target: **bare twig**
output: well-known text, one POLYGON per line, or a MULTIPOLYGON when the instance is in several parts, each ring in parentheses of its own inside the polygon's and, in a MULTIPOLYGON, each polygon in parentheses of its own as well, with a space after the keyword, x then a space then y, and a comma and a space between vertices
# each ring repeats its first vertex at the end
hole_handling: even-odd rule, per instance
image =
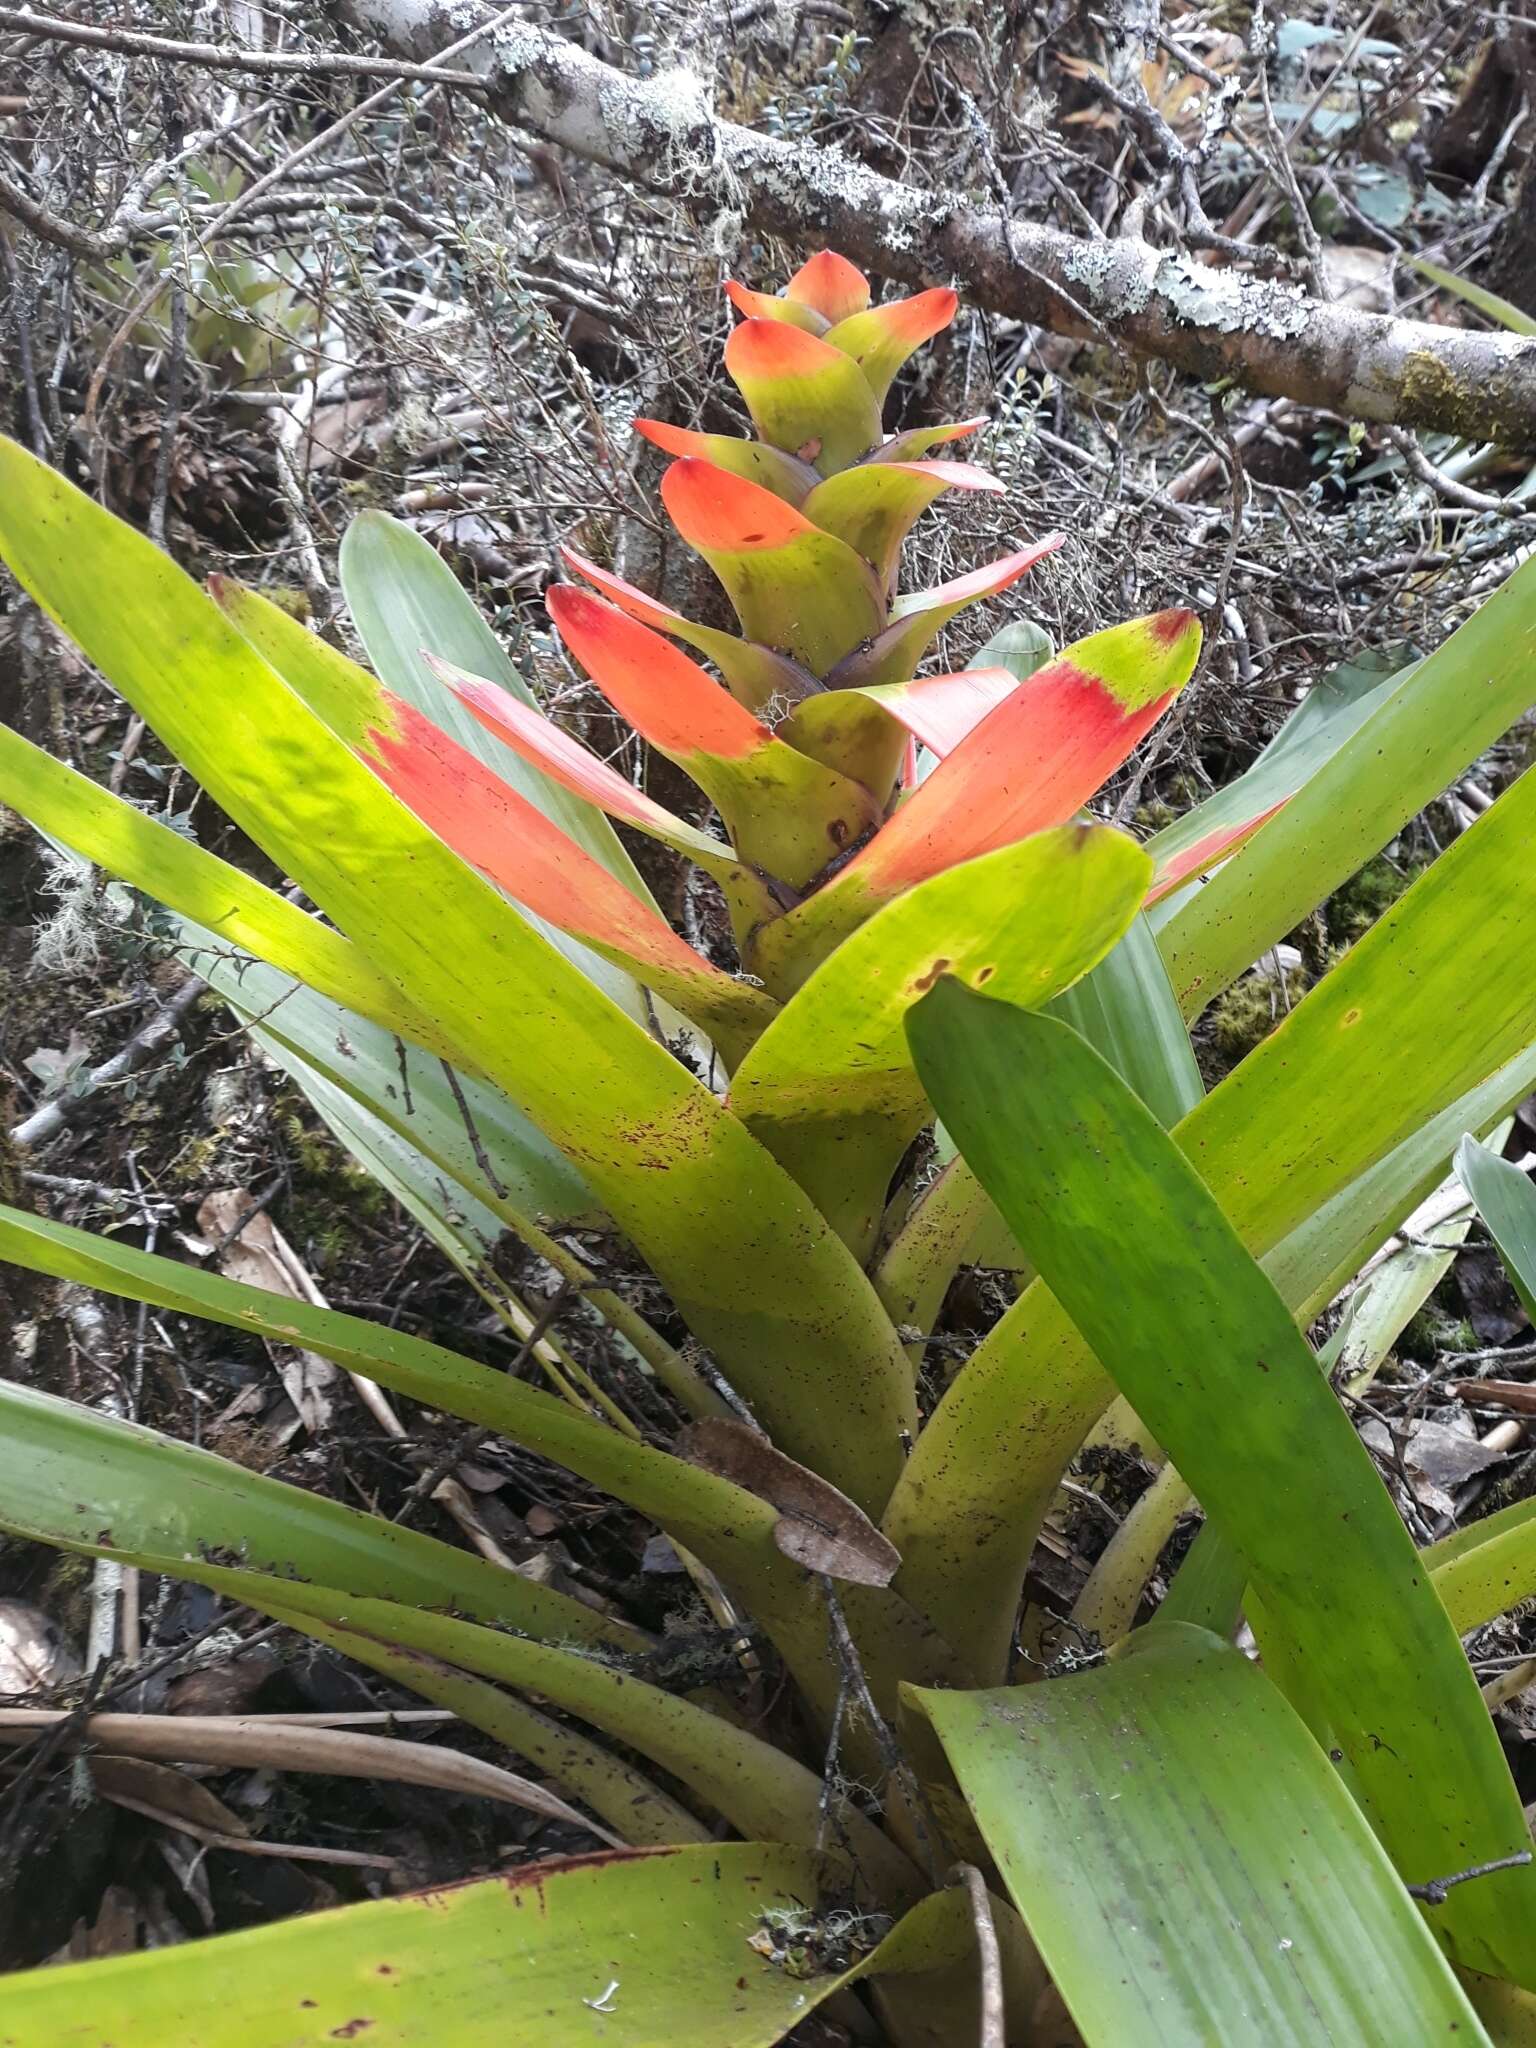
POLYGON ((1473 490, 1434 465, 1424 453, 1413 434, 1401 428, 1388 428, 1387 437, 1402 455, 1410 472, 1446 502, 1476 513, 1494 514, 1507 520, 1524 523, 1536 521, 1536 510, 1493 494, 1473 490))
MULTIPOLYGON (((419 1502, 434 1495, 443 1482, 451 1476, 459 1464, 496 1432, 478 1424, 458 1433, 444 1452, 435 1459, 407 1491, 404 1502, 396 1520, 404 1520, 419 1502)), ((568 1281, 562 1281, 556 1292, 545 1304, 533 1321, 507 1368, 509 1377, 515 1377, 536 1349, 568 1303, 574 1291, 568 1281)))
POLYGON ((980 1871, 973 1865, 961 1863, 954 1866, 948 1874, 947 1883, 963 1885, 969 1899, 976 1942, 980 1981, 980 2000, 978 2048, 1006 2048, 1006 2020, 1000 1948, 985 1882, 980 1871))
POLYGON ((186 352, 187 316, 187 293, 179 280, 170 287, 170 338, 166 361, 164 395, 152 497, 147 526, 150 539, 163 546, 165 539, 167 512, 181 408, 186 352))
POLYGON ((1409 1895, 1431 1906, 1438 1906, 1444 1903, 1450 1890, 1467 1882, 1505 1870, 1530 1865, 1534 1859, 1532 1850, 1523 1850, 1507 1856, 1481 1863, 1447 1876, 1406 1886, 1409 1895))
POLYGON ((186 42, 133 30, 36 13, 32 10, 0 7, 0 27, 58 42, 120 55, 140 55, 216 70, 264 74, 426 80, 472 90, 483 89, 483 81, 471 73, 446 71, 432 66, 379 57, 306 51, 268 52, 241 46, 186 42))
POLYGON ((98 1107, 103 1094, 144 1066, 171 1041, 184 1017, 205 989, 205 982, 190 976, 116 1054, 90 1073, 81 1091, 46 1102, 9 1132, 13 1143, 34 1147, 49 1142, 70 1125, 98 1107))
POLYGON ((1528 1657, 1482 1686, 1482 1696, 1491 1713, 1509 1703, 1536 1683, 1536 1660, 1528 1657))

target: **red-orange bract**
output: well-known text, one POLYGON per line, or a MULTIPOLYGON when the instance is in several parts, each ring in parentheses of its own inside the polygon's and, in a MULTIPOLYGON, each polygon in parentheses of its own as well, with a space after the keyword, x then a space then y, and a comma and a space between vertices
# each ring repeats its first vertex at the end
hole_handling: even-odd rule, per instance
MULTIPOLYGON (((732 282, 726 290, 740 318, 725 357, 758 434, 746 440, 645 419, 637 431, 675 459, 662 476, 661 500, 685 540, 710 563, 737 615, 739 634, 692 621, 570 549, 564 559, 600 596, 568 584, 550 591, 550 614, 566 645, 622 719, 693 778, 720 814, 728 841, 672 815, 575 739, 489 683, 440 667, 476 716, 567 787, 698 863, 727 886, 743 971, 782 999, 867 915, 932 874, 1074 818, 1162 716, 1194 670, 1201 638, 1193 613, 1175 610, 1097 631, 1024 680, 1002 667, 923 677, 917 671, 933 640, 964 607, 1004 591, 1063 539, 1049 534, 929 592, 894 595, 904 534, 941 491, 1002 488, 975 465, 924 458, 979 422, 881 436, 883 400, 910 353, 955 318, 956 296, 942 287, 872 306, 868 279, 832 251, 812 256, 778 297, 732 282), (719 681, 673 643, 680 640, 715 667, 719 681), (931 774, 917 783, 918 745, 929 750, 931 774)), ((454 846, 540 915, 613 952, 703 1025, 721 1023, 719 967, 619 903, 593 863, 559 855, 555 827, 495 795, 448 742, 408 721, 369 748, 375 769, 454 846)), ((1156 880, 1159 895, 1189 880, 1238 844, 1255 820, 1198 847, 1156 880)))

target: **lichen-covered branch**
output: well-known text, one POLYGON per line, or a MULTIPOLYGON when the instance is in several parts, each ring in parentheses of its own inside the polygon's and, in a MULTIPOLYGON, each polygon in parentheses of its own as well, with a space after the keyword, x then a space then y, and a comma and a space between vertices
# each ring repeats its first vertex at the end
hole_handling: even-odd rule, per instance
MULTIPOLYGON (((1090 240, 1014 220, 896 182, 830 148, 758 134, 715 115, 704 83, 685 69, 634 79, 548 31, 519 21, 493 30, 463 63, 481 76, 493 107, 505 121, 709 215, 730 215, 799 244, 828 243, 868 269, 905 284, 954 283, 971 303, 1069 335, 1108 335, 1131 352, 1165 360, 1202 379, 1232 378, 1251 389, 1369 421, 1390 422, 1512 444, 1536 445, 1536 340, 1450 329, 1318 301, 1291 284, 1197 262, 1188 252, 1156 249, 1139 240, 1090 240)), ((483 18, 467 0, 332 0, 348 23, 378 37, 397 58, 423 64, 483 18)))

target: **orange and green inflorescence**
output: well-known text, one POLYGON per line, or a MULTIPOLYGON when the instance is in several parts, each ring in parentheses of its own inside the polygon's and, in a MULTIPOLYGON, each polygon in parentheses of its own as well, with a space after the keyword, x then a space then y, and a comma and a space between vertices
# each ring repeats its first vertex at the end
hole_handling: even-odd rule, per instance
MULTIPOLYGON (((578 579, 549 591, 549 614, 569 650, 624 721, 696 782, 717 815, 723 837, 673 816, 551 721, 496 686, 439 661, 437 671, 490 731, 561 784, 701 866, 721 886, 732 917, 740 974, 708 961, 522 797, 420 715, 391 699, 369 724, 363 749, 390 786, 450 844, 529 909, 617 960, 709 1034, 729 1069, 830 953, 883 905, 936 874, 1072 820, 1146 735, 1193 673, 1201 638, 1193 613, 1173 609, 1094 633, 1021 681, 1005 667, 922 675, 921 666, 937 636, 962 608, 1005 591, 1064 540, 1054 533, 933 590, 899 592, 901 544, 919 516, 946 491, 1000 492, 996 478, 947 452, 982 420, 883 436, 883 401, 907 357, 954 319, 956 294, 937 288, 872 307, 868 279, 827 250, 809 259, 777 297, 728 285, 739 319, 724 352, 757 438, 701 433, 642 418, 636 431, 670 457, 661 499, 679 533, 716 574, 739 621, 739 635, 696 623, 569 548, 564 561, 578 579)), ((1197 854, 1207 864, 1229 848, 1227 833, 1197 854)))

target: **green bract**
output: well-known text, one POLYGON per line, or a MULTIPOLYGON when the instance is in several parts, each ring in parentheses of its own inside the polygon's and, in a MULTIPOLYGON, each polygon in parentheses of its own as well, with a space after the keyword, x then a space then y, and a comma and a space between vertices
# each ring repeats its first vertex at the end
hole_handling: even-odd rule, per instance
MULTIPOLYGON (((527 1759, 631 1848, 429 1900, 382 1902, 122 1962, 11 1979, 0 2002, 0 2048, 666 2042, 751 2048, 783 2038, 819 2001, 868 1999, 894 2048, 1059 2040, 1063 2000, 1090 2048, 1512 2040, 1536 1991, 1536 1881, 1528 1831, 1457 1635, 1536 1592, 1536 1515, 1528 1503, 1420 1554, 1319 1368, 1303 1328, 1444 1177, 1459 1140, 1488 1131, 1536 1084, 1536 780, 1528 776, 1439 859, 1275 1032, 1206 1097, 1184 1023, 1382 845, 1527 707, 1536 670, 1536 563, 1517 572, 1443 647, 1399 673, 1355 672, 1321 686, 1250 772, 1142 848, 1091 810, 1194 673, 1201 631, 1191 612, 1106 624, 1060 652, 1016 624, 958 675, 922 671, 933 638, 968 605, 998 596, 1062 542, 1025 536, 1000 560, 932 591, 900 590, 908 529, 943 495, 997 484, 947 447, 981 422, 881 439, 886 392, 908 356, 954 316, 943 288, 871 307, 868 280, 830 251, 811 258, 779 297, 734 286, 728 365, 760 438, 638 423, 670 459, 661 501, 718 576, 740 633, 691 619, 569 551, 548 609, 570 653, 653 752, 696 785, 685 818, 659 804, 546 716, 449 571, 422 539, 365 513, 341 550, 351 614, 372 669, 221 580, 209 595, 127 526, 13 443, 0 443, 0 556, 316 913, 1 731, 0 796, 59 844, 162 907, 182 950, 348 1149, 419 1221, 520 1339, 534 1320, 491 1261, 504 1232, 579 1292, 581 1315, 673 1404, 672 1439, 644 1440, 582 1368, 580 1341, 538 1343, 552 1392, 352 1316, 237 1284, 19 1208, 0 1210, 0 1257, 179 1313, 291 1342, 555 1462, 665 1532, 785 1680, 766 1720, 722 1685, 657 1683, 640 1629, 435 1538, 255 1475, 199 1450, 0 1382, 0 1528, 200 1583, 413 1687, 527 1759), (1118 1395, 1167 1457, 1084 1590, 1092 1669, 1038 1683, 1041 1615, 1022 1606, 1032 1547, 1069 1463, 1118 1395), (667 923, 613 828, 646 833, 718 888, 735 952, 721 934, 703 951, 667 923), (927 1340, 968 1263, 1007 1269, 1017 1297, 968 1357, 927 1340), (562 1232, 616 1233, 650 1265, 671 1306, 665 1330, 597 1279, 562 1232), (1132 1626, 1172 1522, 1194 1495, 1209 1519, 1164 1611, 1132 1626), (1407 1888, 1497 1863, 1425 1909, 1407 1888), (1230 1641, 1241 1611, 1264 1651, 1261 1667, 1230 1641)), ((1515 1169, 1470 1142, 1457 1165, 1519 1285, 1536 1289, 1536 1195, 1515 1169)), ((1370 1369, 1441 1266, 1437 1244, 1349 1326, 1370 1369)))

